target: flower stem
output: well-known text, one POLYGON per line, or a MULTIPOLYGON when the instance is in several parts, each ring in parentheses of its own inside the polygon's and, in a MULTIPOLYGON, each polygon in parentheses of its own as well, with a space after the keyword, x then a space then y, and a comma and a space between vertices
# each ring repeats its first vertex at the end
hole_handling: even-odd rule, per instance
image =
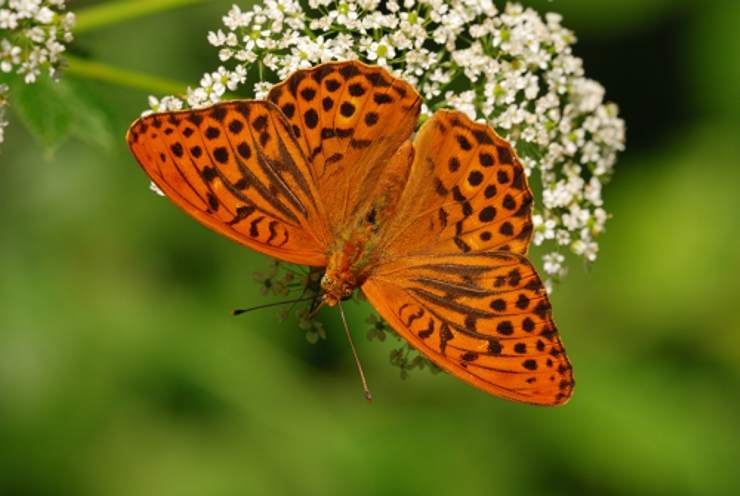
POLYGON ((130 0, 91 6, 75 10, 76 22, 74 30, 75 35, 103 28, 136 18, 143 17, 156 13, 196 4, 213 2, 213 0, 130 0))
POLYGON ((68 74, 139 90, 151 93, 164 94, 180 94, 185 92, 189 84, 169 79, 150 75, 124 69, 98 62, 89 61, 65 54, 69 67, 65 70, 68 74))

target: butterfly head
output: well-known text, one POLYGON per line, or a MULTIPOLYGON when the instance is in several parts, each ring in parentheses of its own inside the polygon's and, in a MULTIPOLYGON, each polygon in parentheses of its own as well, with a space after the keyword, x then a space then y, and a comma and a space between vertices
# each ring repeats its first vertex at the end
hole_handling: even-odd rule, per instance
POLYGON ((357 286, 356 282, 349 274, 338 271, 327 271, 321 279, 321 287, 324 289, 325 293, 323 298, 327 305, 333 307, 340 301, 349 299, 357 286))

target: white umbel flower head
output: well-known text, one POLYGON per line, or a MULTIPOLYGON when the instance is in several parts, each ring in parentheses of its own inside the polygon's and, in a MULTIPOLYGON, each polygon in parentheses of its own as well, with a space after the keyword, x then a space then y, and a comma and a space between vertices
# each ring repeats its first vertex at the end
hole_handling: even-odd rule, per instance
MULTIPOLYGON (((305 11, 296 0, 268 0, 243 12, 236 4, 223 19, 224 28, 208 33, 208 41, 219 49, 219 60, 234 67, 205 75, 199 88, 188 90, 187 104, 196 107, 219 100, 228 91, 238 91, 250 70, 259 69, 260 80, 250 93, 258 98, 264 97, 270 86, 296 70, 329 61, 355 59, 384 66, 416 87, 424 99, 422 119, 438 108, 454 108, 479 121, 488 123, 514 146, 530 180, 541 180, 542 197, 535 200, 534 245, 548 245, 553 251, 545 261, 548 288, 562 280, 568 270, 559 249, 565 246, 588 262, 595 260, 598 252, 597 236, 604 231, 608 215, 601 194, 611 176, 618 152, 624 149, 624 123, 618 116, 618 106, 605 102, 606 91, 599 83, 585 77, 583 61, 572 54, 571 46, 577 41, 573 33, 562 26, 562 16, 553 12, 543 17, 533 10, 510 2, 500 12, 491 0, 309 0, 305 11)), ((12 47, 3 47, 0 63, 14 65, 12 47)), ((0 23, 15 22, 9 17, 0 15, 0 23)))

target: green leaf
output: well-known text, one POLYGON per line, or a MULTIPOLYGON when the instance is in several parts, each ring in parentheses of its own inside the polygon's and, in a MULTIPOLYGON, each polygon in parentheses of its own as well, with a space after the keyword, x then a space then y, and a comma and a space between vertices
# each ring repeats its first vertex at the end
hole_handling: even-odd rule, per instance
POLYGON ((104 109, 104 105, 89 88, 74 81, 62 80, 56 83, 41 75, 34 84, 25 84, 19 79, 14 80, 10 87, 11 106, 32 135, 49 151, 53 151, 70 136, 74 135, 87 142, 105 149, 110 149, 114 142, 110 118, 104 109))
POLYGON ((72 90, 69 95, 69 101, 74 117, 72 128, 72 134, 92 145, 109 151, 113 148, 115 141, 112 120, 112 111, 102 99, 99 94, 84 84, 70 81, 69 85, 72 90))
POLYGON ((71 92, 65 82, 55 83, 43 75, 34 84, 25 84, 18 78, 10 84, 10 97, 11 107, 34 137, 46 148, 52 150, 59 146, 70 134, 73 126, 74 118, 74 113, 69 104, 69 96, 71 92))

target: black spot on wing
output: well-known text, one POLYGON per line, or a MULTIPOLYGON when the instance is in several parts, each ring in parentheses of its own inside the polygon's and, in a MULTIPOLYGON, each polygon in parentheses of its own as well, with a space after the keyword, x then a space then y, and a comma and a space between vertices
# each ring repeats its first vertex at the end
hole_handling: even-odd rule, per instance
POLYGON ((513 162, 511 151, 508 147, 504 146, 496 146, 500 163, 504 165, 511 165, 513 162))
POLYGON ((307 102, 309 102, 313 100, 313 99, 316 95, 316 90, 312 88, 308 87, 302 89, 300 93, 301 97, 307 102))
POLYGON ((490 145, 495 144, 487 132, 483 130, 473 129, 472 132, 473 135, 479 144, 484 145, 490 145))
POLYGON ((350 80, 349 79, 358 75, 361 73, 360 69, 353 64, 349 64, 340 68, 338 71, 342 76, 345 80, 350 80))
POLYGON ((283 112, 285 116, 291 119, 295 114, 296 106, 292 103, 287 103, 281 107, 281 111, 283 112))
POLYGON ((227 105, 219 104, 214 106, 211 110, 210 115, 213 119, 219 122, 223 122, 228 113, 227 105))
POLYGON ((219 137, 221 133, 219 129, 215 127, 211 126, 210 126, 206 129, 205 133, 205 137, 209 140, 213 140, 219 137))
POLYGON ((327 79, 324 84, 327 90, 332 93, 339 89, 342 85, 342 84, 334 79, 327 79))
POLYGON ((263 132, 265 129, 267 125, 267 116, 265 115, 259 115, 252 123, 252 127, 258 132, 263 132))
POLYGON ((348 90, 349 94, 354 97, 360 97, 364 95, 366 91, 366 89, 359 83, 354 83, 350 85, 349 84, 348 90))
POLYGON ((198 126, 203 122, 204 118, 202 115, 193 111, 187 115, 186 119, 197 126, 198 126))
POLYGON ((467 151, 471 150, 472 146, 468 139, 465 136, 461 135, 456 135, 456 139, 461 149, 467 151))

